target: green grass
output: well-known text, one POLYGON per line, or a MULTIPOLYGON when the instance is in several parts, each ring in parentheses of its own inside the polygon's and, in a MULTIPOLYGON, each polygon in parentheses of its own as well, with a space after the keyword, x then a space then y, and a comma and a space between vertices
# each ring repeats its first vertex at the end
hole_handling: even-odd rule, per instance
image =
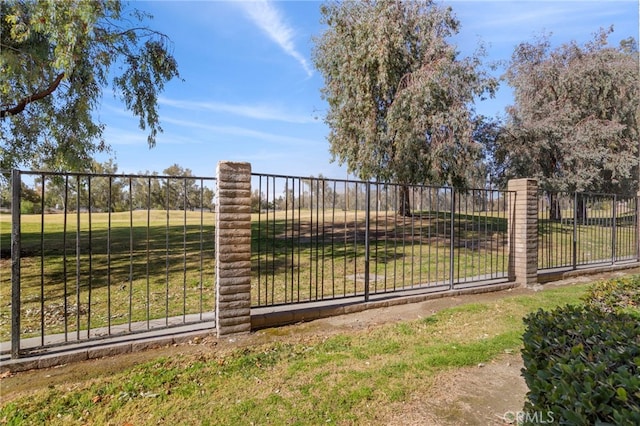
POLYGON ((58 385, 36 391, 1 406, 0 417, 7 424, 134 424, 138 425, 163 423, 174 424, 383 424, 391 412, 417 396, 427 394, 437 374, 448 370, 486 362, 503 353, 520 349, 524 315, 540 308, 551 309, 559 305, 579 303, 589 285, 573 285, 485 303, 474 303, 444 310, 420 320, 372 326, 365 330, 314 337, 279 336, 271 343, 255 347, 239 348, 229 353, 215 352, 157 359, 112 375, 107 375, 82 383, 58 385))

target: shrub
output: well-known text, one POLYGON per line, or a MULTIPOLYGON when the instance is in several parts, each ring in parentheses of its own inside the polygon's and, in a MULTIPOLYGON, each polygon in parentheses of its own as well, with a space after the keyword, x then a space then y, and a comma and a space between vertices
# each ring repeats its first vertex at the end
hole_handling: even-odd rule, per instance
POLYGON ((552 418, 554 423, 574 425, 599 424, 640 425, 640 323, 636 317, 624 312, 610 312, 590 305, 580 306, 565 306, 552 311, 539 310, 525 317, 524 347, 522 351, 524 366, 522 373, 529 388, 524 408, 524 419, 535 419, 537 414, 543 413, 548 418, 552 418))
POLYGON ((640 275, 632 275, 632 276, 604 281, 599 282, 589 288, 584 300, 586 304, 606 312, 624 312, 629 313, 635 316, 640 320, 640 275))
POLYGON ((41 212, 41 205, 28 200, 22 200, 20 206, 21 214, 40 214, 41 212))

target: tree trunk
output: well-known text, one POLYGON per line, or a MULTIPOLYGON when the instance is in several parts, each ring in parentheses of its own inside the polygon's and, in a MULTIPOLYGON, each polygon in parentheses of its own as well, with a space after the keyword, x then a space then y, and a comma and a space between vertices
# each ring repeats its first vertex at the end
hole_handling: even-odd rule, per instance
POLYGON ((575 208, 577 209, 576 216, 579 224, 586 225, 587 223, 587 204, 584 196, 578 193, 577 197, 577 202, 575 208))
POLYGON ((398 215, 407 217, 411 216, 411 211, 409 193, 409 188, 405 185, 401 185, 399 192, 399 196, 398 215))
POLYGON ((559 198, 557 193, 550 193, 549 196, 550 203, 549 206, 549 219, 553 221, 561 221, 562 217, 560 202, 559 198))

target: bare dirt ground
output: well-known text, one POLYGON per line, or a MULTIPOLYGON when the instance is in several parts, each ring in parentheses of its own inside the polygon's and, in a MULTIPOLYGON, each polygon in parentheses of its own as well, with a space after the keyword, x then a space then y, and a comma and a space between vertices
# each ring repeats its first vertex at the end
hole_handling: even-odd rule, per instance
MULTIPOLYGON (((567 279, 531 288, 520 288, 499 292, 445 298, 410 304, 371 310, 261 331, 233 338, 219 339, 211 337, 183 344, 164 347, 141 352, 59 366, 54 368, 30 371, 0 377, 0 396, 3 403, 35 390, 63 383, 71 384, 114 373, 134 365, 159 357, 182 353, 196 353, 204 351, 226 351, 279 340, 294 341, 311 336, 325 336, 368 328, 381 324, 412 320, 427 316, 443 309, 468 303, 493 301, 508 295, 527 294, 548 288, 587 282, 634 273, 640 273, 640 268, 619 272, 613 272, 567 279)), ((438 375, 429 393, 425 395, 417 395, 388 412, 395 413, 383 423, 390 425, 503 425, 516 423, 513 419, 523 406, 527 388, 521 375, 522 362, 520 354, 505 354, 487 364, 458 369, 438 375)))

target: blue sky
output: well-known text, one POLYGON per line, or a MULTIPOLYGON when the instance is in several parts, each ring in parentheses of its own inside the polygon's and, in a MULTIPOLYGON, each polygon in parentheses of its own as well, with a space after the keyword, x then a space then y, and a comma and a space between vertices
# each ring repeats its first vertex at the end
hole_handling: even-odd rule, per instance
MULTIPOLYGON (((160 118, 164 132, 158 136, 156 148, 148 149, 146 133, 138 128, 136 120, 107 89, 98 116, 106 125, 105 136, 120 172, 131 173, 162 170, 176 163, 200 176, 214 176, 217 162, 223 160, 251 162, 253 172, 301 176, 346 177, 346 169, 332 162, 326 137, 328 130, 322 119, 326 106, 320 95, 322 77, 312 64, 313 37, 321 34, 320 1, 134 1, 130 5, 155 16, 149 26, 166 34, 171 38, 183 81, 174 80, 167 85, 160 98, 160 118)), ((464 56, 472 54, 480 42, 484 43, 487 53, 486 62, 508 60, 515 46, 543 33, 552 33, 551 41, 555 46, 571 40, 586 41, 601 27, 615 26, 609 41, 617 45, 619 40, 632 36, 639 39, 639 6, 637 0, 615 1, 515 1, 451 0, 438 3, 450 6, 461 23, 461 32, 451 41, 464 56)), ((476 104, 478 113, 493 116, 500 115, 511 101, 511 90, 503 83, 496 98, 476 104)))

